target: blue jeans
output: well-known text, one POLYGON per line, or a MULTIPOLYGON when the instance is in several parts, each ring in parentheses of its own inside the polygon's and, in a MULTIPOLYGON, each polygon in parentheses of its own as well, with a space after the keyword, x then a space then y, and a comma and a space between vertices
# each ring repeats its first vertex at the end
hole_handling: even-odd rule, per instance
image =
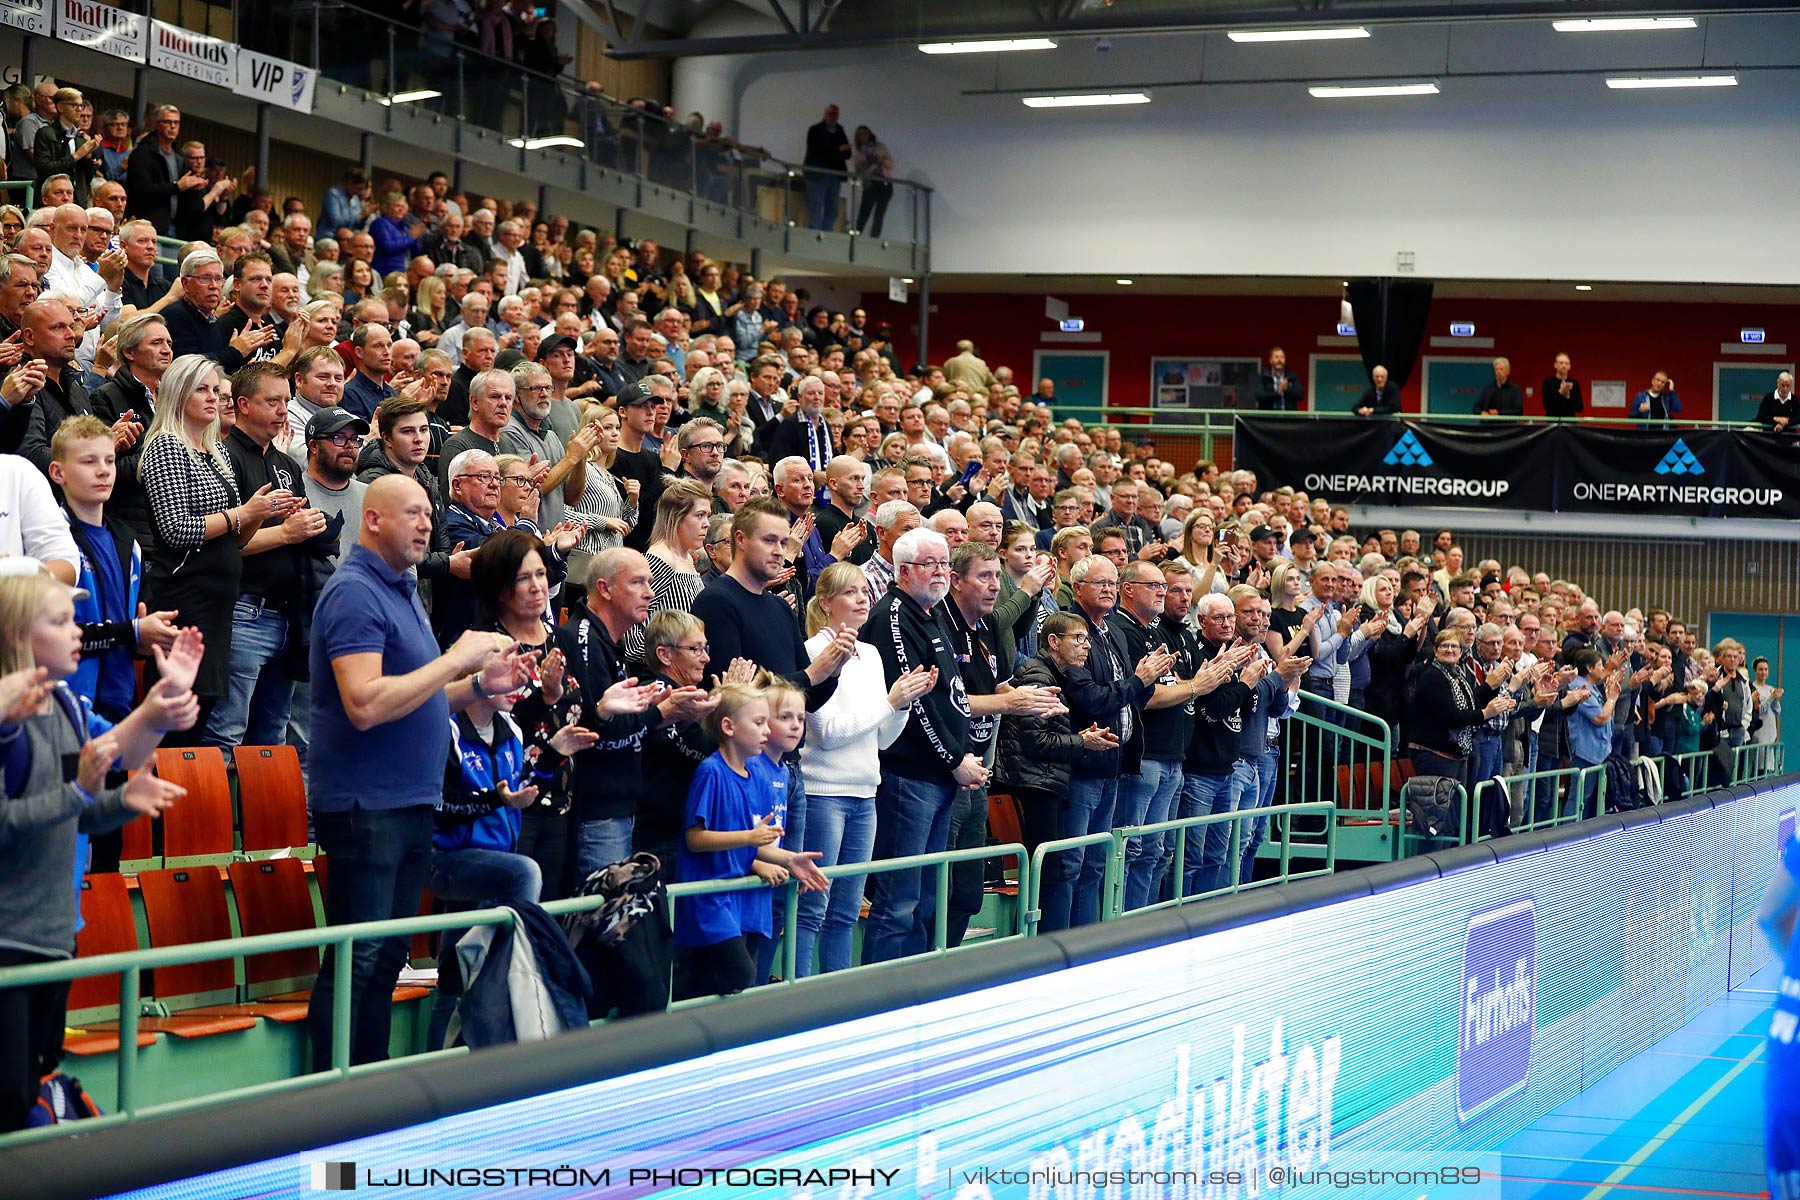
POLYGON ((576 888, 580 887, 591 873, 630 856, 633 851, 632 837, 634 824, 634 817, 611 817, 579 821, 576 858, 576 888))
MULTIPOLYGON (((949 778, 941 782, 914 779, 885 774, 877 790, 874 859, 883 860, 943 851, 947 845, 949 822, 957 787, 949 778)), ((863 942, 863 964, 887 961, 922 952, 931 944, 937 891, 925 885, 928 873, 921 868, 879 873, 869 881, 870 915, 863 942)))
MULTIPOLYGON (((1273 803, 1279 776, 1283 769, 1280 753, 1270 750, 1253 759, 1256 782, 1253 794, 1246 786, 1245 800, 1236 805, 1238 809, 1266 808, 1273 803)), ((1257 852, 1266 835, 1269 819, 1266 814, 1247 821, 1239 877, 1241 885, 1252 882, 1257 852)))
MULTIPOLYGON (((482 908, 539 902, 542 878, 537 862, 520 854, 482 848, 443 851, 433 848, 426 886, 435 898, 448 906, 482 908)), ((427 1039, 427 1050, 443 1049, 448 1025, 460 995, 462 983, 458 978, 455 996, 444 985, 447 963, 454 955, 454 946, 465 931, 457 928, 440 934, 438 954, 441 984, 434 992, 427 1039)))
POLYGON ((835 228, 838 214, 842 177, 835 175, 808 173, 806 184, 807 226, 812 229, 829 231, 835 228))
MULTIPOLYGON (((1594 811, 1599 788, 1597 772, 1584 778, 1578 776, 1570 780, 1563 802, 1561 812, 1564 819, 1574 815, 1580 821, 1599 815, 1594 811)), ((1571 756, 1570 767, 1577 771, 1600 765, 1571 756)))
POLYGON ((285 744, 293 686, 285 662, 289 623, 282 613, 241 598, 234 604, 227 687, 207 718, 203 743, 228 748, 240 745, 267 746, 285 744))
MULTIPOLYGON (((798 761, 785 764, 789 774, 786 813, 782 823, 784 831, 779 844, 785 850, 800 851, 805 849, 804 838, 807 821, 807 798, 798 761)), ((785 926, 786 889, 776 889, 771 897, 772 907, 771 936, 763 940, 755 949, 757 972, 751 986, 761 985, 773 976, 775 958, 785 926)))
MULTIPOLYGON (((412 806, 398 809, 315 812, 312 818, 320 850, 330 857, 330 885, 325 894, 326 922, 335 925, 416 917, 430 865, 434 820, 431 806, 412 806)), ((391 1025, 393 987, 407 959, 410 938, 356 940, 350 958, 349 971, 351 1038, 350 1063, 386 1061, 391 1025)), ((340 968, 336 948, 328 948, 314 985, 307 1020, 312 1048, 312 1070, 330 1070, 333 997, 340 968)))
MULTIPOLYGON (((1041 903, 1041 928, 1049 932, 1094 923, 1099 919, 1106 860, 1112 849, 1109 841, 1057 852, 1047 860, 1054 876, 1041 903)), ((1118 776, 1071 778, 1060 814, 1058 839, 1111 831, 1119 787, 1118 776)))
MULTIPOLYGON (((810 892, 800 895, 797 919, 796 970, 800 978, 814 974, 813 958, 816 947, 819 973, 842 970, 851 966, 853 932, 860 913, 866 875, 833 878, 828 892, 810 892)), ((873 849, 876 827, 876 799, 872 797, 821 796, 808 798, 807 850, 822 854, 816 865, 823 867, 867 861, 873 849)))
POLYGON ((1480 729, 1474 733, 1470 779, 1471 793, 1482 781, 1489 780, 1503 773, 1504 765, 1504 742, 1502 734, 1480 729))
MULTIPOLYGON (((1208 827, 1202 861, 1203 873, 1198 882, 1201 893, 1230 887, 1239 875, 1238 864, 1250 850, 1253 833, 1261 841, 1255 827, 1255 819, 1240 821, 1220 821, 1208 827), (1231 860, 1231 848, 1235 836, 1240 858, 1231 860)), ((1257 807, 1260 781, 1256 758, 1241 758, 1236 761, 1223 793, 1215 797, 1212 811, 1216 815, 1257 807)))
MULTIPOLYGON (((1144 759, 1138 776, 1121 777, 1116 826, 1156 824, 1168 820, 1175 800, 1182 787, 1181 762, 1144 759)), ((1165 832, 1135 836, 1128 839, 1125 854, 1126 875, 1123 904, 1126 911, 1142 907, 1149 903, 1173 855, 1171 835, 1165 832)))
MULTIPOLYGON (((1183 853, 1182 897, 1191 897, 1215 889, 1229 843, 1229 821, 1188 828, 1183 853)), ((1233 772, 1220 774, 1186 773, 1183 778, 1179 818, 1186 819, 1230 811, 1233 794, 1233 772)))

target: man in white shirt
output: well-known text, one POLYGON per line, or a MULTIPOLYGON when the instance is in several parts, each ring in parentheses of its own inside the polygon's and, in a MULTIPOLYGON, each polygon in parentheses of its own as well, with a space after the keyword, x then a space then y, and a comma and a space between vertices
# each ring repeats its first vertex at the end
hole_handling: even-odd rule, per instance
POLYGON ((43 562, 58 579, 72 586, 76 581, 80 555, 69 529, 68 521, 58 506, 46 477, 20 455, 0 454, 0 556, 28 556, 43 562))

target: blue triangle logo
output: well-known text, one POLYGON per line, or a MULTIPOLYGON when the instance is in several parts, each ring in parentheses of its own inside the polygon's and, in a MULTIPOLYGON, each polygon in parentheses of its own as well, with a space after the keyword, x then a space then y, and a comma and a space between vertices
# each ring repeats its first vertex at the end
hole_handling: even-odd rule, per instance
POLYGON ((1705 473, 1705 468, 1682 439, 1678 438, 1655 467, 1655 473, 1662 475, 1690 475, 1697 476, 1705 473))
POLYGON ((1383 459, 1384 463, 1390 465, 1425 466, 1433 466, 1433 460, 1411 430, 1407 430, 1383 459))

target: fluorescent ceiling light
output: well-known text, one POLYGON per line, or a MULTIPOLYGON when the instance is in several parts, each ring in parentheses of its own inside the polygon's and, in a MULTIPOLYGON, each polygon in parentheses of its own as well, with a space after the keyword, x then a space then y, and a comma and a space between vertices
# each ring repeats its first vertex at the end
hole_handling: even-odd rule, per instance
POLYGON ((1434 82, 1376 85, 1318 85, 1309 87, 1309 94, 1316 98, 1349 98, 1430 95, 1439 93, 1438 85, 1434 82))
POLYGON ((1736 86, 1738 82, 1735 74, 1716 75, 1628 77, 1608 77, 1606 81, 1607 88, 1619 90, 1725 87, 1736 86))
POLYGON ((1047 50, 1056 48, 1057 42, 1047 38, 1021 38, 1001 40, 942 42, 921 44, 918 49, 923 53, 933 55, 946 55, 1047 50))
POLYGON ((1579 292, 1591 292, 1593 289, 1592 285, 1575 285, 1575 289, 1579 292))
POLYGON ((1569 19, 1552 21, 1553 27, 1557 32, 1568 33, 1671 30, 1696 28, 1697 23, 1692 17, 1622 17, 1618 18, 1569 19))
POLYGON ((1029 96, 1022 99, 1027 108, 1064 108, 1146 104, 1150 102, 1150 96, 1142 92, 1107 94, 1083 94, 1052 96, 1029 96))
POLYGON ((580 139, 565 135, 537 137, 526 139, 509 139, 508 144, 528 150, 562 147, 581 148, 584 144, 580 139))
POLYGON ((378 102, 386 107, 392 104, 403 104, 438 98, 444 94, 440 91, 427 89, 397 92, 388 97, 381 97, 378 102))
POLYGON ((1128 286, 1132 285, 1134 281, 1129 278, 1116 278, 1114 282, 1118 285, 1128 286))
POLYGON ((1234 30, 1228 32, 1229 40, 1240 43, 1299 42, 1363 39, 1371 36, 1366 27, 1328 27, 1278 30, 1234 30))

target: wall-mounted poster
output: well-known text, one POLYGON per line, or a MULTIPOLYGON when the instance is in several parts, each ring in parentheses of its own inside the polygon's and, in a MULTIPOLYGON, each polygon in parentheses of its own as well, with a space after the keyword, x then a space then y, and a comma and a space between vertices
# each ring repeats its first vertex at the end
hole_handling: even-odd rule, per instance
POLYGON ((1260 366, 1258 358, 1152 358, 1152 407, 1170 413, 1166 417, 1159 410, 1156 421, 1170 424, 1203 423, 1204 417, 1200 410, 1253 410, 1260 366), (1183 418, 1183 412, 1194 415, 1183 418))

